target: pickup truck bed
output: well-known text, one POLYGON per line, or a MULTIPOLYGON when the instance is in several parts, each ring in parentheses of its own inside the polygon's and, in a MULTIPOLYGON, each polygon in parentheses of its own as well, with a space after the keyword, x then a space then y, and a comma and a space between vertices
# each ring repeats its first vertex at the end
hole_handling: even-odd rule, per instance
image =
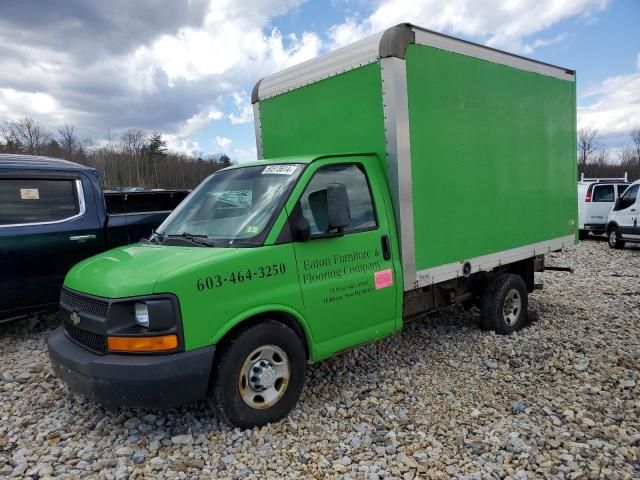
POLYGON ((135 242, 149 235, 187 195, 189 191, 102 192, 98 170, 63 160, 37 156, 0 154, 0 322, 56 308, 64 276, 71 266, 83 259, 110 248, 135 242))

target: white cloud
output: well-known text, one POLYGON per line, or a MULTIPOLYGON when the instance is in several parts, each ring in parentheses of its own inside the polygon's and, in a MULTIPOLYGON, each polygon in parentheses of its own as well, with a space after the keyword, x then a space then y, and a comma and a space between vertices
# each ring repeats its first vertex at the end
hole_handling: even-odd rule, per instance
POLYGON ((233 152, 233 160, 237 161, 238 163, 242 163, 252 161, 257 161, 257 150, 255 146, 247 148, 234 148, 232 154, 233 152))
POLYGON ((43 6, 36 17, 29 16, 27 7, 11 18, 3 18, 0 24, 0 42, 4 49, 0 61, 0 85, 4 88, 0 100, 0 116, 10 119, 38 115, 37 119, 53 129, 63 123, 76 124, 83 134, 100 139, 107 129, 118 130, 133 127, 162 131, 171 140, 170 145, 185 151, 198 147, 189 140, 211 124, 224 118, 237 125, 251 122, 251 106, 245 90, 261 77, 318 55, 322 46, 319 36, 309 31, 298 35, 284 33, 272 26, 272 19, 296 9, 305 0, 208 0, 205 7, 200 7, 204 0, 167 2, 166 6, 172 12, 158 17, 137 2, 119 2, 114 14, 97 1, 81 11, 70 9, 61 15, 52 7, 43 6), (110 24, 116 15, 130 27, 120 29, 120 23, 110 24), (226 112, 222 109, 230 99, 236 110, 226 112), (155 19, 158 30, 143 28, 155 19), (43 23, 34 26, 35 18, 43 23), (132 28, 139 22, 141 29, 132 28), (76 39, 70 45, 68 38, 76 39))
POLYGON ((527 53, 527 54, 531 53, 536 49, 540 47, 545 47, 559 43, 561 43, 567 36, 567 32, 562 32, 554 37, 547 39, 537 39, 530 45, 526 45, 523 53, 527 53))
POLYGON ((200 130, 207 125, 214 121, 219 120, 223 117, 223 114, 214 104, 205 108, 195 115, 185 120, 180 130, 180 134, 183 136, 188 136, 200 130))
POLYGON ((187 154, 194 155, 198 155, 202 153, 199 143, 188 138, 181 137, 171 134, 166 134, 164 137, 167 143, 167 146, 170 150, 187 154))
POLYGON ((638 59, 637 71, 631 74, 609 77, 596 86, 588 90, 581 100, 586 101, 592 99, 592 103, 578 107, 578 128, 589 127, 597 129, 604 135, 626 134, 634 127, 640 125, 640 53, 638 59))
POLYGON ((10 88, 0 88, 0 109, 10 113, 16 109, 23 109, 30 114, 45 114, 55 112, 57 105, 56 100, 48 94, 41 92, 23 92, 10 88))
POLYGON ((0 119, 17 120, 24 117, 30 117, 36 120, 41 121, 52 120, 60 124, 65 122, 65 118, 76 115, 79 113, 64 107, 51 95, 47 93, 39 91, 34 92, 26 91, 20 91, 13 88, 0 88, 0 119))
POLYGON ((228 115, 230 122, 234 125, 252 122, 253 120, 253 109, 248 94, 244 91, 239 92, 235 92, 232 96, 238 112, 237 114, 233 112, 228 115))
MULTIPOLYGON (((181 80, 193 82, 203 78, 238 74, 245 79, 250 72, 255 75, 264 74, 308 59, 318 54, 321 44, 319 37, 314 33, 303 33, 300 39, 293 34, 286 37, 277 29, 264 32, 271 18, 287 12, 300 4, 300 0, 272 0, 236 2, 229 0, 211 0, 208 11, 201 26, 184 27, 174 34, 163 35, 149 45, 142 45, 128 57, 132 67, 139 75, 146 74, 147 78, 138 80, 138 84, 147 85, 159 80, 154 69, 146 69, 147 65, 154 65, 166 75, 169 86, 174 86, 181 80)), ((222 87, 229 87, 228 82, 234 80, 219 80, 222 87)))
POLYGON ((440 0, 381 0, 371 15, 361 21, 353 18, 331 28, 329 33, 334 46, 340 46, 399 23, 408 22, 441 32, 476 37, 490 46, 520 53, 531 53, 535 48, 557 42, 563 39, 542 40, 526 43, 526 38, 544 30, 563 20, 579 16, 588 17, 605 8, 610 0, 452 0, 445 3, 440 0))
POLYGON ((215 139, 216 145, 222 149, 225 150, 231 145, 232 141, 230 138, 222 136, 216 136, 215 139))

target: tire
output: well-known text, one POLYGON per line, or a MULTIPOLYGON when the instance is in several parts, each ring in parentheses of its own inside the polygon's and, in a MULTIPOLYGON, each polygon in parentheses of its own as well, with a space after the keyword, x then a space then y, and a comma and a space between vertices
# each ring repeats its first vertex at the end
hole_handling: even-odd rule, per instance
POLYGON ((619 233, 617 227, 613 227, 608 230, 607 239, 609 247, 613 249, 620 249, 624 248, 625 242, 620 240, 619 233))
POLYGON ((579 240, 586 240, 588 236, 589 232, 585 230, 579 230, 579 240))
POLYGON ((500 335, 508 335, 522 327, 527 316, 528 306, 528 295, 526 286, 521 276, 513 274, 500 274, 489 283, 482 297, 481 304, 481 327, 486 330, 493 330, 500 335))
POLYGON ((281 420, 290 412, 297 402, 304 384, 306 369, 306 354, 302 341, 294 331, 283 324, 268 320, 240 331, 221 344, 214 361, 209 399, 218 418, 231 425, 242 428, 261 426, 281 420))

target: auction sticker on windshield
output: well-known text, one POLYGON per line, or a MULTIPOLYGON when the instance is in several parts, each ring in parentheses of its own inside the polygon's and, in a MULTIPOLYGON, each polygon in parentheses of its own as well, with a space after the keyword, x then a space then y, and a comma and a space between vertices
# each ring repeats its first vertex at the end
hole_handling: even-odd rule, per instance
POLYGON ((269 165, 260 173, 265 174, 291 175, 296 171, 297 165, 269 165))

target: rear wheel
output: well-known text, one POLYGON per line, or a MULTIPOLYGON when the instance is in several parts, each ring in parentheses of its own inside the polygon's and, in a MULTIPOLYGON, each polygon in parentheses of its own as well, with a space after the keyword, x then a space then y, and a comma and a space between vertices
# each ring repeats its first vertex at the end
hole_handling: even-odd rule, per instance
POLYGON ((586 240, 589 232, 585 230, 579 230, 579 240, 586 240))
POLYGON ((610 248, 617 249, 622 249, 626 243, 620 239, 619 232, 617 227, 611 227, 608 232, 608 244, 610 248))
POLYGON ((481 324, 484 329, 493 330, 499 334, 507 335, 522 327, 527 314, 528 304, 528 295, 526 286, 523 280, 519 275, 511 274, 500 274, 493 279, 486 289, 482 297, 481 308, 481 324))
POLYGON ((280 323, 270 320, 242 330, 221 345, 221 351, 216 353, 210 396, 210 400, 219 418, 232 425, 243 428, 249 428, 279 421, 287 415, 295 405, 303 388, 306 368, 306 354, 301 339, 288 327, 280 323))

